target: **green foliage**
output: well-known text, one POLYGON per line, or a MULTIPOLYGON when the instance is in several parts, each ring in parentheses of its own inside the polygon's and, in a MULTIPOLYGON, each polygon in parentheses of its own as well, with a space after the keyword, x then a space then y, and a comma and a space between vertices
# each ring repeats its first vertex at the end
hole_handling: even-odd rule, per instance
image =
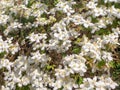
POLYGON ((43 3, 47 5, 49 5, 47 6, 51 8, 54 7, 58 2, 58 0, 42 0, 42 4, 43 3))
POLYGON ((40 16, 43 18, 47 18, 48 15, 45 13, 44 13, 40 16))
POLYGON ((56 5, 58 2, 58 0, 52 0, 54 1, 54 5, 56 5))
POLYGON ((18 17, 16 18, 22 20, 20 21, 23 25, 29 22, 31 23, 35 21, 35 17, 33 16, 29 16, 29 18, 28 19, 24 17, 18 17))
POLYGON ((57 19, 57 21, 59 21, 64 17, 64 13, 61 11, 56 11, 55 16, 57 19))
MULTIPOLYGON (((75 8, 79 9, 83 7, 83 3, 79 2, 78 3, 80 4, 77 4, 73 5, 73 8, 75 8)), ((76 0, 76 1, 77 1, 78 0, 76 0)))
POLYGON ((19 20, 19 22, 23 24, 23 25, 29 22, 32 23, 35 21, 35 17, 33 16, 29 16, 29 18, 24 17, 24 12, 23 15, 21 15, 21 12, 16 15, 15 13, 12 13, 12 17, 15 17, 13 18, 19 20))
POLYGON ((98 0, 98 5, 104 5, 104 3, 105 5, 104 0, 98 0))
POLYGON ((77 75, 76 74, 75 79, 76 83, 79 85, 83 83, 83 78, 77 75))
POLYGON ((5 30, 7 26, 4 26, 0 25, 0 33, 2 31, 3 32, 5 30))
POLYGON ((115 4, 113 3, 115 2, 109 2, 105 3, 105 0, 98 0, 98 6, 105 5, 106 7, 110 7, 115 4))
POLYGON ((50 65, 48 64, 45 66, 46 70, 51 71, 49 70, 54 70, 55 66, 56 65, 50 65))
POLYGON ((95 32, 96 35, 107 35, 111 33, 111 31, 106 29, 101 28, 100 30, 95 32))
POLYGON ((68 53, 61 53, 62 57, 65 57, 67 54, 68 53))
POLYGON ((79 54, 81 50, 82 49, 78 46, 74 46, 72 52, 72 53, 79 54))
POLYGON ((120 74, 120 62, 115 62, 114 67, 115 65, 115 70, 117 74, 120 74))
POLYGON ((36 0, 28 0, 27 8, 28 7, 29 9, 36 0))
POLYGON ((75 44, 77 44, 81 42, 81 38, 77 38, 75 42, 75 44))
POLYGON ((101 68, 107 63, 103 60, 99 61, 97 64, 98 68, 101 68))
POLYGON ((43 54, 45 53, 45 50, 40 50, 40 53, 43 54))
POLYGON ((72 79, 73 78, 75 80, 76 84, 78 84, 79 85, 83 83, 83 76, 82 78, 79 74, 75 73, 77 74, 72 74, 70 75, 72 79))
POLYGON ((115 4, 115 8, 119 8, 120 10, 120 3, 115 3, 114 6, 115 4))
POLYGON ((99 20, 96 18, 92 16, 91 15, 91 19, 93 23, 97 23, 99 20))
POLYGON ((0 54, 0 58, 3 58, 6 53, 7 52, 1 52, 0 54))
POLYGON ((109 61, 109 66, 113 68, 115 68, 115 61, 111 61, 110 63, 109 61))
POLYGON ((112 28, 119 27, 120 25, 120 19, 116 19, 113 21, 112 28))
POLYGON ((116 81, 117 82, 119 86, 116 88, 116 90, 120 90, 120 62, 114 62, 114 67, 111 71, 112 74, 111 75, 115 82, 116 81))
POLYGON ((110 2, 105 3, 105 0, 98 0, 98 6, 104 5, 105 6, 110 7, 114 5, 116 7, 114 8, 119 8, 120 10, 120 3, 110 2))

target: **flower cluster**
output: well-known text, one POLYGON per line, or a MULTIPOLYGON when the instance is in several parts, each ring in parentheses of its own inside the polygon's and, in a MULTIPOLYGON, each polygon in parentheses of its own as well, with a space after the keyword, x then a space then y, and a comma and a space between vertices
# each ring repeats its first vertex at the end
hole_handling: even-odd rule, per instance
POLYGON ((81 90, 95 90, 93 89, 98 90, 103 90, 110 89, 114 89, 117 84, 112 81, 111 78, 103 75, 103 76, 100 77, 94 76, 93 79, 89 78, 84 78, 83 82, 84 83, 79 86, 83 89, 81 90))
POLYGON ((0 0, 0 74, 0 90, 22 90, 22 88, 27 88, 27 90, 112 90, 120 85, 115 82, 111 72, 111 68, 114 68, 113 63, 119 63, 120 57, 120 53, 116 52, 120 44, 120 0, 0 0))

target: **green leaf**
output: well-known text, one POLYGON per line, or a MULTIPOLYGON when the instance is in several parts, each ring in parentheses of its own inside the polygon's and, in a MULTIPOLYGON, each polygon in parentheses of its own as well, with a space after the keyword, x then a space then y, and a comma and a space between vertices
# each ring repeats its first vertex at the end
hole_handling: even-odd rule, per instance
POLYGON ((93 23, 97 23, 98 21, 96 17, 95 19, 92 15, 91 18, 93 23))
POLYGON ((112 61, 110 63, 109 61, 109 66, 113 68, 115 67, 115 63, 116 62, 112 61))
POLYGON ((56 65, 48 65, 50 64, 46 65, 46 69, 49 70, 47 71, 54 70, 55 66, 56 65))
POLYGON ((58 2, 58 0, 42 0, 43 1, 41 2, 45 4, 51 8, 53 8, 58 2))
POLYGON ((79 85, 83 83, 83 78, 79 76, 76 76, 75 79, 77 84, 79 84, 79 85))
POLYGON ((81 50, 81 48, 76 46, 74 47, 73 48, 72 53, 79 54, 81 50))
POLYGON ((29 7, 30 8, 35 1, 36 0, 29 0, 28 5, 27 3, 27 7, 29 7))
POLYGON ((98 67, 99 68, 100 68, 105 65, 105 61, 104 60, 100 60, 102 61, 99 61, 97 65, 98 67))
POLYGON ((3 58, 6 53, 7 52, 1 52, 0 54, 0 58, 3 58))
POLYGON ((79 44, 80 43, 82 39, 81 38, 77 38, 75 42, 75 44, 79 44))
POLYGON ((111 31, 106 29, 101 28, 100 30, 95 32, 95 34, 100 35, 107 35, 111 33, 111 31))
POLYGON ((48 17, 46 13, 44 13, 40 16, 43 18, 47 18, 48 17))
POLYGON ((40 50, 40 53, 43 54, 45 53, 45 50, 40 50))
POLYGON ((113 21, 112 28, 115 28, 120 25, 120 20, 118 19, 116 19, 113 21))
POLYGON ((114 6, 115 4, 115 8, 119 8, 120 10, 120 3, 115 3, 114 6))

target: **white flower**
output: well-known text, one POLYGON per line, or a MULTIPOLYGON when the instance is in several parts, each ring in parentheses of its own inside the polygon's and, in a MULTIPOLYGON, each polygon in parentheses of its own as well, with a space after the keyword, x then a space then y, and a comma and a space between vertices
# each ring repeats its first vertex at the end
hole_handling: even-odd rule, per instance
POLYGON ((94 84, 96 83, 96 79, 94 82, 92 79, 88 78, 84 78, 83 80, 83 84, 80 85, 80 89, 81 88, 84 90, 84 89, 87 90, 87 89, 90 90, 94 89, 95 85, 94 84))
POLYGON ((115 2, 115 3, 120 1, 118 0, 106 0, 104 1, 105 3, 110 2, 115 2))
POLYGON ((0 68, 6 67, 4 68, 7 68, 10 72, 11 70, 11 68, 13 63, 11 62, 7 59, 1 59, 0 62, 0 68))
POLYGON ((56 72, 55 75, 57 78, 65 78, 65 77, 70 75, 70 69, 66 68, 64 69, 55 69, 56 72))
POLYGON ((104 36, 103 37, 103 42, 101 43, 106 44, 113 44, 111 45, 119 44, 118 41, 118 36, 119 38, 118 34, 112 33, 111 34, 104 36))
POLYGON ((58 10, 62 10, 65 14, 66 12, 67 16, 70 16, 73 12, 74 14, 74 10, 71 8, 72 4, 75 4, 73 3, 70 2, 70 3, 66 1, 61 0, 57 3, 56 8, 58 10))
MULTIPOLYGON (((8 52, 9 44, 7 43, 7 39, 5 42, 2 38, 2 36, 0 36, 0 53, 3 52, 8 52)), ((11 41, 11 40, 10 39, 10 41, 11 41)))
POLYGON ((80 52, 84 54, 83 55, 89 56, 94 59, 99 60, 101 60, 101 56, 100 49, 98 45, 94 43, 89 42, 87 43, 86 44, 82 46, 82 52, 80 52))
POLYGON ((7 24, 7 23, 9 20, 9 16, 5 15, 0 15, 0 25, 2 25, 7 24))
POLYGON ((91 1, 89 2, 87 3, 89 4, 86 4, 87 7, 91 9, 97 8, 96 7, 97 5, 98 4, 92 1, 91 1))
POLYGON ((83 76, 87 69, 86 64, 85 66, 86 59, 80 55, 72 54, 74 55, 67 56, 62 60, 64 60, 63 63, 64 65, 68 65, 69 68, 70 66, 70 68, 74 73, 78 73, 82 76, 83 76))
POLYGON ((112 55, 112 53, 103 51, 102 54, 102 59, 106 61, 108 61, 108 62, 113 60, 112 55))
POLYGON ((9 51, 13 54, 14 54, 20 50, 19 44, 17 43, 13 44, 10 44, 9 47, 9 51))
POLYGON ((46 34, 36 34, 32 33, 27 37, 25 38, 30 39, 31 43, 34 42, 39 43, 40 41, 40 40, 48 38, 46 36, 46 34))
POLYGON ((84 90, 94 90, 92 89, 99 90, 105 90, 109 89, 109 90, 113 89, 118 85, 112 81, 110 77, 107 77, 103 75, 99 77, 98 76, 94 76, 94 78, 93 79, 89 78, 84 78, 83 82, 84 83, 80 85, 80 88, 84 90), (112 85, 112 86, 111 87, 111 85, 112 85))
POLYGON ((10 88, 8 87, 6 87, 2 85, 1 88, 1 90, 10 90, 10 88))
POLYGON ((23 76, 18 84, 19 86, 23 86, 24 85, 25 86, 29 84, 30 82, 29 77, 25 76, 23 76))
POLYGON ((114 4, 110 9, 107 10, 107 12, 111 15, 115 17, 120 18, 120 13, 119 9, 115 8, 114 4))
POLYGON ((26 5, 28 4, 29 0, 24 0, 26 5))
POLYGON ((105 90, 105 82, 101 81, 98 81, 98 83, 97 81, 95 85, 97 90, 105 90))
POLYGON ((75 25, 79 25, 84 24, 83 22, 85 21, 83 17, 79 14, 76 14, 71 16, 71 21, 74 22, 75 25))
POLYGON ((42 34, 40 33, 36 34, 32 33, 27 37, 25 38, 30 40, 30 43, 35 43, 32 45, 33 49, 34 50, 35 50, 39 48, 41 48, 41 50, 44 50, 47 46, 46 41, 45 41, 47 38, 47 34, 42 34))
POLYGON ((99 29, 100 28, 106 28, 106 26, 105 21, 101 19, 101 21, 100 19, 98 23, 96 23, 96 25, 99 29))
POLYGON ((92 27, 94 24, 89 21, 91 20, 84 20, 83 22, 83 26, 87 28, 90 27, 92 27))
POLYGON ((32 55, 30 60, 28 61, 31 63, 36 63, 34 64, 39 65, 39 63, 41 63, 41 67, 42 67, 46 64, 48 63, 46 62, 51 60, 51 58, 44 54, 40 54, 39 51, 37 51, 30 54, 32 55))
POLYGON ((115 89, 116 86, 118 86, 118 84, 114 82, 113 81, 110 77, 104 75, 98 78, 101 80, 98 82, 97 87, 104 86, 104 88, 108 89, 112 90, 110 89, 115 89), (100 84, 101 84, 101 85, 100 86, 100 84))
POLYGON ((5 82, 5 86, 6 86, 10 88, 10 90, 15 89, 15 84, 17 84, 20 80, 20 76, 16 76, 16 73, 12 71, 13 72, 4 72, 5 77, 4 78, 5 82))
POLYGON ((105 79, 105 84, 107 88, 115 89, 116 86, 118 86, 118 84, 114 82, 113 81, 110 77, 106 78, 105 79))
POLYGON ((120 35, 120 28, 116 27, 118 28, 112 28, 112 30, 115 34, 116 36, 117 34, 120 35))
POLYGON ((62 87, 63 81, 59 79, 58 81, 57 79, 53 86, 55 88, 52 90, 57 90, 62 87))
POLYGON ((93 11, 93 16, 97 17, 100 16, 105 16, 107 13, 105 8, 94 8, 93 11))

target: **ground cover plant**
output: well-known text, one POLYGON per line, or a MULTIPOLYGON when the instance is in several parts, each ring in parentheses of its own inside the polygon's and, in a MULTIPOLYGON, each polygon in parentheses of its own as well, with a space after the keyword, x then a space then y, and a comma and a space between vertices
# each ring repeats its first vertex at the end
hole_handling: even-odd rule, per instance
POLYGON ((120 0, 0 0, 0 90, 120 90, 120 0))

